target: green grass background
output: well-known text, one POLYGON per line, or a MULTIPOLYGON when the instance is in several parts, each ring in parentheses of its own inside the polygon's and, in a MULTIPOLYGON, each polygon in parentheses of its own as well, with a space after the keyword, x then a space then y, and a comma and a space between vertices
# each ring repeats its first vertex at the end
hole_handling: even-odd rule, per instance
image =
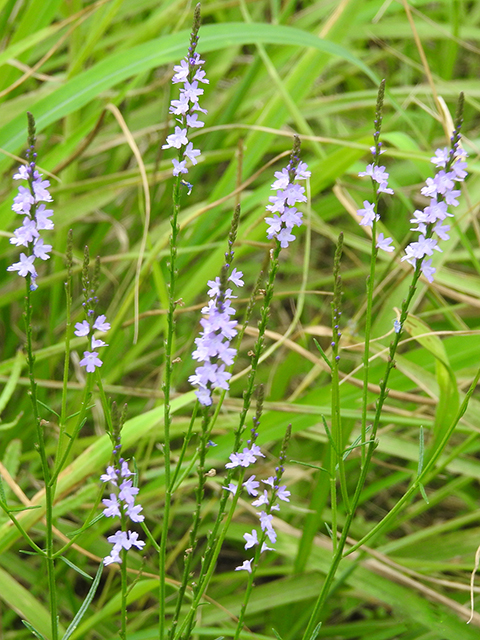
MULTIPOLYGON (((178 293, 184 303, 178 314, 175 352, 181 359, 174 372, 174 452, 180 446, 194 400, 187 379, 195 367, 190 357, 208 281, 220 272, 232 210, 238 201, 243 205, 235 260, 249 286, 237 303, 239 321, 268 245, 263 219, 273 176, 286 162, 267 163, 290 148, 293 131, 302 134, 303 158, 311 170, 307 223, 282 259, 269 327, 268 356, 258 375, 267 392, 259 442, 268 454, 257 473, 270 474, 287 423, 294 429, 288 458, 318 466, 330 455, 320 415, 330 416, 329 376, 313 342, 316 337, 327 350, 334 243, 340 231, 344 232, 342 372, 349 375, 341 387, 344 427, 352 442, 358 434, 361 399, 361 349, 370 243, 354 212, 370 194, 370 185, 356 177, 368 158, 377 85, 383 77, 387 82, 382 140, 395 197, 382 199, 380 228, 400 250, 410 239, 410 214, 422 204, 418 189, 433 170, 429 160, 436 147, 448 144, 447 133, 459 91, 465 92, 464 142, 469 154, 469 176, 443 253, 435 256, 435 283, 420 285, 383 416, 375 460, 351 535, 356 541, 369 532, 395 505, 417 472, 420 427, 424 427, 427 457, 453 418, 480 360, 480 258, 478 130, 480 3, 455 0, 400 2, 375 0, 313 1, 205 1, 199 47, 209 79, 202 104, 208 111, 205 128, 195 133, 194 145, 202 150, 202 162, 189 173, 194 192, 182 195, 178 293)), ((0 168, 2 172, 0 216, 0 455, 9 503, 40 505, 18 516, 34 538, 42 541, 42 494, 23 354, 23 280, 5 270, 19 255, 8 240, 19 219, 11 209, 15 188, 10 178, 26 145, 26 110, 37 118, 39 165, 51 178, 55 212, 54 255, 41 273, 34 299, 36 366, 41 401, 59 410, 65 329, 64 256, 68 229, 73 228, 76 277, 74 321, 82 320, 80 272, 84 244, 102 259, 99 309, 112 323, 101 371, 108 397, 129 405, 123 450, 138 463, 142 503, 151 529, 160 532, 164 486, 161 391, 171 188, 170 156, 160 148, 171 127, 167 105, 178 89, 170 84, 172 66, 186 53, 193 6, 183 0, 112 0, 94 3, 81 0, 0 0, 0 168), (148 235, 139 276, 138 339, 134 344, 136 271, 147 219, 148 235), (146 211, 142 179, 132 140, 140 152, 151 195, 151 211, 146 211)), ((469 626, 469 581, 479 540, 480 402, 475 394, 427 491, 429 504, 419 495, 368 542, 368 547, 342 564, 324 616, 320 638, 456 640, 479 637, 480 613, 469 626)), ((325 473, 291 462, 285 474, 293 499, 282 511, 277 554, 268 555, 260 569, 242 638, 274 638, 273 627, 284 640, 300 637, 330 561, 328 482, 325 473)), ((19 553, 27 547, 4 516, 0 514, 0 638, 31 638, 19 619, 24 617, 49 639, 45 570, 40 558, 19 553)), ((59 484, 56 514, 59 537, 78 529, 98 494, 98 478, 111 454, 101 402, 96 395, 93 409, 59 484)), ((232 637, 246 577, 232 570, 245 559, 242 535, 256 520, 245 502, 236 516, 196 629, 197 638, 232 637)), ((408 286, 410 270, 397 253, 379 255, 374 306, 372 384, 380 380, 393 319, 408 286)), ((238 354, 236 377, 217 424, 208 463, 219 475, 209 480, 202 533, 206 532, 221 489, 223 467, 230 452, 256 322, 238 354)), ((156 638, 156 559, 147 547, 143 574, 130 592, 129 639, 156 638)), ((119 575, 110 569, 74 638, 118 638, 119 575)), ((179 580, 193 506, 194 475, 181 486, 174 503, 168 561, 171 580, 179 580)), ((85 533, 66 557, 91 576, 108 549, 109 521, 101 520, 85 533)), ((66 627, 88 591, 88 581, 67 564, 58 563, 60 622, 66 627)), ((71 414, 78 408, 85 377, 73 355, 69 399, 71 414)), ((47 443, 53 454, 56 435, 55 414, 45 411, 47 443)), ((358 454, 352 454, 345 465, 352 490, 357 476, 358 454)), ((137 573, 143 558, 131 553, 130 566, 137 573)), ((83 351, 83 339, 72 339, 78 355, 83 351)))

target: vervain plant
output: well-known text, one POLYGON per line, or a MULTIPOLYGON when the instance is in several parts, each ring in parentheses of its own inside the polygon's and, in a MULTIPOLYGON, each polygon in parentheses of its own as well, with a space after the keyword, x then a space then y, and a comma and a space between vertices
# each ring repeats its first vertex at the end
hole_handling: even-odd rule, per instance
MULTIPOLYGON (((145 337, 156 344, 160 330, 162 345, 153 352, 158 361, 154 399, 162 406, 139 407, 135 397, 119 409, 119 397, 128 395, 112 373, 120 338, 107 306, 105 259, 98 257, 91 268, 89 247, 83 248, 83 261, 75 248, 76 229, 68 232, 64 250, 44 242, 54 227, 50 184, 38 166, 35 118, 29 112, 26 159, 12 177, 21 182, 11 208, 23 221, 10 235, 10 243, 22 251, 6 269, 25 279, 24 336, 30 403, 28 422, 34 425, 39 464, 30 460, 41 493, 30 502, 3 463, 0 469, 0 503, 8 536, 15 529, 29 547, 27 562, 46 567, 48 622, 27 614, 24 604, 15 607, 30 635, 49 640, 85 637, 184 640, 199 637, 265 638, 245 627, 251 612, 253 628, 261 601, 255 590, 268 594, 270 576, 284 575, 293 525, 306 528, 299 536, 313 547, 319 516, 329 535, 316 542, 329 556, 320 558, 323 576, 313 573, 304 587, 309 594, 288 630, 272 623, 274 637, 316 639, 332 614, 330 597, 356 571, 369 542, 380 538, 409 507, 418 493, 428 503, 426 488, 450 463, 449 445, 468 451, 474 438, 458 444, 454 439, 480 377, 480 369, 471 372, 444 425, 435 423, 431 442, 425 451, 421 424, 417 471, 397 469, 405 485, 376 524, 366 528, 361 510, 376 483, 370 481, 383 435, 380 428, 391 410, 387 403, 397 364, 414 368, 401 351, 408 335, 422 341, 415 309, 417 291, 436 282, 435 253, 461 223, 451 211, 459 205, 460 185, 467 176, 467 154, 462 146, 464 97, 461 93, 449 146, 437 149, 431 160, 436 170, 419 192, 425 207, 414 210, 409 219, 416 239, 401 242, 403 254, 382 230, 393 195, 382 136, 386 81, 380 82, 376 103, 371 161, 357 177, 370 179, 372 194, 356 212, 369 238, 362 341, 345 319, 346 293, 344 258, 360 240, 342 232, 330 257, 334 276, 328 278, 331 328, 317 331, 319 356, 296 342, 296 351, 328 375, 328 394, 319 403, 313 383, 301 388, 306 400, 282 402, 279 381, 264 363, 267 339, 278 339, 275 322, 283 312, 288 318, 292 297, 286 285, 303 234, 312 230, 311 192, 319 162, 305 163, 300 136, 295 134, 287 165, 273 173, 272 195, 233 205, 231 219, 214 222, 227 234, 220 261, 216 243, 212 243, 212 261, 204 248, 202 259, 212 270, 202 283, 200 306, 185 309, 181 292, 190 278, 198 289, 197 273, 185 270, 188 243, 203 233, 189 206, 203 174, 193 172, 202 155, 211 160, 208 112, 199 104, 210 83, 201 52, 201 5, 196 5, 187 54, 173 70, 169 118, 161 146, 169 162, 159 161, 174 184, 169 209, 169 249, 163 253, 149 238, 154 289, 162 303, 163 324, 145 337), (66 257, 66 270, 57 276, 65 282, 64 344, 40 348, 36 318, 43 312, 37 303, 43 286, 58 275, 44 267, 53 251, 66 257), (386 264, 409 282, 389 333, 391 344, 379 351, 374 321, 386 264), (290 458, 301 450, 302 415, 315 415, 322 465, 290 458), (309 508, 298 507, 294 474, 308 466, 320 472, 309 508), (72 487, 85 481, 87 509, 80 522, 74 500, 75 524, 66 521, 63 503, 71 477, 72 487), (63 356, 58 398, 44 403, 39 368, 52 357, 52 378, 57 375, 56 356, 63 356), (69 619, 63 595, 66 566, 91 585, 75 592, 75 611, 69 619), (94 578, 68 555, 90 542, 93 549, 85 554, 98 565, 94 578), (226 619, 209 620, 206 605, 221 599, 221 583, 236 599, 221 605, 226 619), (361 390, 358 405, 346 407, 341 385, 351 378, 361 390), (348 349, 363 347, 359 369, 350 368, 348 349), (76 464, 88 458, 92 465, 82 479, 75 476, 76 464), (264 250, 264 261, 248 260, 249 250, 264 250), (252 220, 248 213, 261 199, 262 215, 252 220), (11 488, 25 503, 19 508, 12 503, 11 488), (202 132, 205 152, 193 147, 202 132), (257 235, 254 241, 244 241, 252 228, 257 235), (276 302, 284 296, 286 303, 279 312, 276 302), (384 355, 382 375, 376 357, 384 355), (247 300, 240 297, 243 287, 250 292, 247 300), (101 416, 92 430, 91 416, 101 416)), ((428 346, 439 362, 439 387, 444 375, 454 379, 446 354, 436 342, 428 346)), ((291 106, 298 127, 319 154, 306 123, 291 106)), ((237 195, 242 191, 242 147, 239 143, 237 195)), ((2 411, 13 393, 9 382, 0 399, 2 411)), ((12 374, 13 386, 20 380, 20 363, 12 374)), ((205 205, 201 222, 207 225, 209 205, 205 205)), ((262 44, 261 59, 272 65, 262 44)), ((270 165, 287 155, 283 148, 270 165)), ((146 302, 140 317, 149 317, 146 302)), ((196 265, 203 279, 204 264, 196 265)))

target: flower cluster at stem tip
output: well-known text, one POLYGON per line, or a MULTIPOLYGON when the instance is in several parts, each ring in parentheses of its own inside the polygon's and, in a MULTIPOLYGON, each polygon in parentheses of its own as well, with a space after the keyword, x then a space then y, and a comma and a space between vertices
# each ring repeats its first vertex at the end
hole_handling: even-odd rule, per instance
MULTIPOLYGON (((376 146, 370 147, 374 160, 372 163, 368 164, 365 171, 359 172, 359 177, 370 177, 376 192, 376 200, 381 193, 390 195, 394 194, 393 190, 388 186, 389 173, 385 171, 387 167, 378 165, 378 156, 385 152, 381 148, 382 143, 378 141, 378 155, 376 146)), ((366 200, 363 203, 363 209, 359 209, 356 213, 362 217, 359 225, 373 227, 374 221, 377 221, 381 218, 377 212, 377 202, 373 203, 366 200)), ((379 233, 375 247, 387 252, 393 252, 395 247, 391 245, 392 238, 385 238, 383 233, 379 233)))
MULTIPOLYGON (((201 154, 200 150, 193 148, 193 144, 187 138, 190 129, 200 128, 204 126, 204 122, 198 119, 197 111, 206 115, 207 111, 199 106, 199 98, 204 92, 199 83, 209 84, 209 80, 205 76, 205 72, 202 68, 204 61, 195 50, 198 42, 199 14, 197 14, 191 36, 190 45, 187 56, 178 65, 174 66, 175 73, 172 79, 173 84, 183 83, 180 93, 179 99, 172 99, 168 112, 175 115, 179 126, 175 126, 175 131, 166 138, 166 142, 162 147, 163 149, 174 148, 178 149, 178 158, 173 158, 173 176, 189 173, 186 165, 187 159, 191 161, 193 165, 197 164, 196 158, 201 154)), ((190 190, 191 185, 186 183, 190 190)))
POLYGON ((99 315, 92 323, 93 317, 90 316, 92 320, 86 320, 76 323, 74 334, 79 337, 87 337, 90 342, 92 351, 85 351, 83 359, 79 361, 80 366, 85 366, 88 373, 93 373, 97 367, 101 367, 103 363, 98 356, 97 348, 109 345, 102 340, 94 338, 94 330, 103 333, 107 332, 111 327, 110 323, 106 322, 106 315, 99 315))
POLYGON ((27 180, 28 186, 20 185, 11 208, 18 214, 24 216, 22 225, 14 231, 13 237, 10 238, 10 244, 27 247, 27 253, 21 252, 19 261, 8 267, 6 271, 17 271, 20 276, 25 277, 30 274, 30 288, 33 292, 39 287, 36 283, 37 273, 34 262, 37 258, 45 261, 49 259, 52 246, 44 243, 43 239, 40 235, 40 231, 53 229, 54 225, 50 218, 53 214, 53 210, 47 209, 45 204, 38 204, 53 201, 48 189, 51 183, 47 180, 42 180, 42 175, 36 168, 36 153, 32 144, 27 150, 26 154, 27 160, 31 160, 25 165, 20 166, 17 173, 12 177, 16 180, 27 180))
POLYGON ((421 271, 429 282, 433 282, 433 276, 436 270, 432 265, 432 259, 424 260, 425 256, 432 256, 434 250, 442 252, 438 244, 438 239, 448 241, 450 226, 442 222, 448 217, 454 217, 448 210, 449 206, 457 207, 459 203, 457 199, 462 191, 455 189, 455 183, 463 181, 467 175, 466 169, 467 163, 463 160, 468 156, 459 145, 459 135, 453 135, 451 148, 437 149, 430 161, 439 169, 434 177, 427 178, 426 185, 421 190, 422 195, 430 198, 430 204, 424 209, 415 211, 410 221, 417 226, 411 229, 421 234, 418 240, 410 243, 405 249, 405 255, 401 258, 415 267, 417 260, 421 260, 421 271))
MULTIPOLYGON (((464 180, 467 175, 465 159, 467 155, 459 145, 460 139, 460 132, 458 127, 451 138, 452 148, 437 149, 430 161, 439 169, 434 177, 427 178, 426 185, 421 190, 422 195, 430 198, 430 204, 424 209, 415 211, 410 222, 417 225, 410 230, 420 233, 419 239, 406 245, 404 256, 400 259, 416 267, 417 261, 421 261, 420 271, 431 284, 436 269, 432 265, 432 259, 424 260, 428 256, 432 256, 434 251, 442 252, 437 240, 449 240, 450 225, 443 223, 447 217, 453 216, 448 210, 449 206, 457 207, 459 203, 457 199, 461 192, 455 188, 455 184, 464 180)), ((366 170, 359 173, 360 177, 369 176, 374 184, 378 185, 375 193, 393 194, 393 190, 388 187, 388 174, 383 166, 378 166, 375 153, 377 148, 371 147, 375 162, 367 165, 366 170)), ((377 212, 377 202, 373 203, 365 200, 362 208, 357 211, 361 218, 360 225, 373 227, 374 221, 378 221, 380 217, 377 212)), ((392 238, 385 238, 382 232, 377 237, 376 247, 387 252, 393 252, 392 238)), ((400 329, 396 325, 394 330, 398 333, 400 329)))
MULTIPOLYGON (((220 277, 216 277, 215 281, 208 281, 209 288, 208 293, 210 299, 207 305, 201 309, 205 316, 200 322, 203 330, 195 340, 196 348, 192 354, 192 358, 202 363, 189 378, 189 382, 197 388, 196 395, 200 403, 205 406, 212 405, 211 390, 218 388, 228 390, 231 374, 225 368, 233 364, 237 349, 230 347, 230 342, 238 333, 236 329, 237 321, 229 318, 235 314, 235 310, 231 305, 231 300, 235 298, 232 289, 228 288, 222 293, 220 277)), ((228 281, 239 287, 243 286, 243 273, 234 268, 228 277, 228 281)))
MULTIPOLYGON (((119 462, 120 468, 113 466, 108 466, 105 474, 102 474, 100 478, 103 482, 112 484, 118 491, 110 493, 110 498, 101 500, 105 507, 103 512, 106 517, 117 517, 122 518, 122 511, 133 522, 137 523, 144 521, 144 516, 139 513, 142 511, 141 505, 135 505, 135 497, 138 493, 139 489, 133 486, 132 480, 128 478, 136 474, 130 471, 128 464, 124 459, 120 458, 119 462), (119 486, 118 481, 119 477, 123 479, 119 486)), ((128 550, 133 546, 141 550, 145 545, 145 541, 139 540, 137 532, 118 530, 115 534, 107 538, 112 545, 112 549, 111 554, 105 557, 103 561, 105 566, 114 563, 122 563, 120 553, 123 549, 128 550)))
MULTIPOLYGON (((279 465, 276 469, 276 475, 260 481, 256 481, 256 475, 251 475, 242 485, 246 490, 249 496, 256 498, 252 503, 252 507, 265 507, 260 511, 255 512, 259 518, 260 528, 263 533, 259 537, 257 529, 252 529, 251 533, 245 532, 244 537, 246 550, 260 544, 262 537, 267 538, 272 545, 276 542, 277 536, 273 526, 273 516, 271 512, 280 510, 277 500, 289 502, 290 493, 285 485, 278 484, 284 471, 283 463, 284 457, 283 452, 280 456, 279 465), (268 488, 259 491, 262 482, 268 488)), ((224 466, 228 469, 232 469, 237 467, 246 468, 255 463, 258 457, 265 457, 260 448, 255 442, 258 435, 255 427, 251 430, 252 439, 248 441, 249 447, 245 447, 242 452, 230 454, 230 461, 224 466)), ((236 567, 235 571, 245 570, 251 573, 254 558, 244 561, 242 565, 236 567)), ((235 483, 231 482, 224 489, 236 495, 239 489, 235 483)), ((275 550, 263 540, 261 549, 261 553, 275 550)))
POLYGON ((294 183, 294 180, 306 180, 311 174, 306 163, 300 162, 298 157, 294 157, 286 167, 274 174, 276 179, 270 188, 277 191, 275 195, 269 197, 270 204, 266 207, 274 216, 264 218, 268 226, 267 233, 267 239, 276 238, 282 248, 287 248, 296 238, 291 232, 294 227, 301 227, 303 213, 298 211, 294 205, 298 203, 307 201, 304 187, 294 183))

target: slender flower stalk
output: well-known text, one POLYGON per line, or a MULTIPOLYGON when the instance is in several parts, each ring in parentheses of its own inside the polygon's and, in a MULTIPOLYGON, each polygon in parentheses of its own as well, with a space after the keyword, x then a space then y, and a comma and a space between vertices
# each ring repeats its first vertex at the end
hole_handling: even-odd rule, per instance
POLYGON ((201 321, 202 331, 195 341, 196 348, 192 354, 192 358, 202 363, 189 379, 190 383, 197 387, 196 394, 200 405, 203 409, 200 442, 196 456, 198 481, 196 489, 196 505, 189 537, 189 552, 185 556, 183 575, 169 634, 170 639, 175 637, 181 609, 189 577, 193 553, 197 546, 202 504, 206 479, 205 464, 211 429, 209 408, 212 404, 212 389, 220 388, 227 392, 229 388, 228 381, 232 374, 224 368, 233 365, 237 350, 229 346, 231 341, 237 334, 237 321, 230 318, 236 313, 230 303, 235 297, 228 283, 243 287, 243 274, 235 268, 231 269, 234 256, 233 246, 235 242, 240 216, 240 208, 236 207, 232 220, 228 241, 228 250, 225 254, 225 262, 222 268, 220 277, 208 282, 210 302, 201 310, 205 316, 201 321))
MULTIPOLYGON (((394 247, 390 245, 391 238, 385 239, 383 233, 379 234, 377 239, 376 227, 379 219, 378 208, 379 199, 382 193, 393 195, 393 190, 388 187, 388 180, 389 176, 384 167, 379 165, 380 157, 383 152, 380 137, 383 114, 383 107, 385 87, 385 80, 381 81, 378 91, 374 123, 374 144, 371 148, 373 162, 367 166, 365 171, 359 173, 359 177, 370 176, 373 190, 373 203, 364 200, 364 208, 357 211, 362 217, 360 225, 372 227, 370 270, 366 283, 367 295, 367 301, 365 317, 365 332, 363 362, 364 377, 363 381, 361 441, 365 443, 367 430, 366 422, 368 399, 369 367, 370 359, 370 347, 373 295, 377 254, 378 248, 387 252, 393 251, 394 247)), ((362 462, 365 462, 365 450, 362 446, 362 462)))
MULTIPOLYGON (((242 565, 237 567, 236 571, 246 570, 249 574, 246 589, 237 624, 234 640, 238 640, 242 629, 248 603, 253 589, 255 576, 257 571, 261 554, 273 550, 266 542, 267 538, 272 545, 276 542, 277 536, 272 524, 273 516, 272 511, 278 512, 280 508, 278 500, 289 502, 290 492, 286 489, 286 485, 279 485, 284 472, 284 464, 286 457, 286 452, 291 434, 291 425, 289 425, 283 441, 275 476, 271 476, 261 482, 270 488, 270 492, 266 490, 251 504, 255 506, 266 505, 259 514, 261 532, 259 537, 256 528, 250 533, 243 534, 246 541, 245 550, 255 546, 255 556, 249 560, 244 561, 242 565)), ((261 484, 255 481, 255 476, 251 476, 248 481, 243 483, 250 495, 258 495, 257 487, 261 484)))
POLYGON ((178 302, 176 298, 176 276, 177 240, 179 231, 178 218, 180 207, 180 189, 182 184, 187 186, 190 194, 192 186, 180 177, 189 171, 186 166, 187 159, 196 165, 199 153, 188 140, 187 134, 190 128, 202 127, 204 123, 198 120, 197 112, 206 113, 199 105, 199 97, 203 92, 198 83, 209 83, 205 78, 205 73, 201 68, 204 62, 196 51, 201 18, 200 17, 200 2, 195 8, 193 24, 187 56, 178 66, 174 67, 175 74, 172 79, 173 84, 183 83, 179 100, 173 100, 170 107, 170 112, 179 117, 180 126, 176 126, 173 134, 169 135, 163 148, 178 148, 178 156, 173 161, 173 174, 175 178, 173 190, 173 209, 171 219, 169 278, 169 298, 167 314, 167 333, 165 341, 165 357, 163 389, 164 397, 164 437, 165 485, 166 489, 159 557, 159 639, 164 640, 166 609, 166 592, 165 588, 166 572, 166 549, 172 493, 171 474, 170 429, 171 425, 170 400, 173 368, 172 356, 175 331, 175 320, 174 315, 178 302))
POLYGON ((27 164, 20 166, 13 179, 27 181, 27 187, 20 185, 12 207, 15 212, 23 217, 23 224, 15 230, 9 243, 27 248, 27 253, 21 252, 19 262, 15 263, 8 267, 6 271, 17 271, 20 276, 25 277, 32 292, 38 288, 36 281, 38 276, 35 264, 36 259, 45 261, 50 258, 49 254, 52 249, 51 245, 45 244, 40 232, 44 230, 52 230, 54 225, 50 218, 54 211, 46 208, 45 202, 50 203, 52 199, 48 189, 51 183, 47 180, 42 180, 42 174, 37 171, 36 164, 37 154, 35 150, 35 122, 32 114, 28 113, 29 139, 29 146, 26 152, 27 164))
POLYGON ((28 187, 20 186, 18 194, 14 199, 13 210, 24 217, 22 226, 16 230, 10 241, 17 246, 27 246, 27 254, 21 253, 19 262, 8 267, 7 271, 17 271, 20 276, 25 278, 26 287, 25 304, 25 313, 27 362, 30 385, 30 395, 45 487, 45 518, 46 522, 45 545, 45 552, 47 563, 47 579, 48 583, 52 640, 58 640, 58 627, 54 548, 53 541, 53 507, 55 488, 51 482, 51 470, 47 459, 44 434, 44 421, 40 416, 34 369, 35 357, 33 351, 31 294, 39 287, 36 283, 37 273, 34 263, 36 259, 47 260, 52 247, 45 244, 40 236, 40 229, 53 229, 53 223, 49 219, 54 211, 46 210, 45 205, 38 203, 53 201, 47 189, 50 185, 49 180, 43 180, 36 168, 35 133, 35 121, 32 114, 28 113, 28 146, 26 154, 28 162, 26 166, 21 166, 14 176, 16 180, 27 180, 28 187))
MULTIPOLYGON (((274 173, 276 179, 271 188, 276 191, 276 195, 269 198, 270 203, 266 210, 274 215, 265 219, 268 226, 267 237, 276 242, 270 253, 270 262, 260 320, 258 326, 258 336, 252 351, 251 366, 243 396, 243 404, 235 434, 233 453, 237 455, 240 450, 246 421, 255 389, 255 378, 261 354, 263 350, 270 309, 273 299, 275 278, 279 267, 279 256, 282 249, 287 247, 295 238, 291 230, 301 225, 302 213, 295 208, 295 204, 306 201, 305 188, 295 182, 298 180, 306 180, 310 175, 307 165, 300 161, 300 139, 296 135, 289 163, 282 171, 274 173)), ((229 493, 225 493, 221 498, 216 520, 209 535, 204 559, 202 562, 195 592, 195 597, 190 610, 182 626, 175 636, 175 640, 180 637, 188 638, 195 623, 195 613, 211 578, 227 527, 234 514, 230 511, 226 521, 224 521, 229 493)), ((232 468, 226 481, 227 487, 233 478, 232 468)))
MULTIPOLYGON (((380 391, 375 410, 375 414, 363 462, 350 509, 347 513, 345 521, 330 568, 326 576, 302 640, 310 640, 327 598, 341 560, 344 555, 344 549, 350 529, 366 480, 373 454, 377 445, 376 438, 384 404, 388 394, 388 382, 390 374, 395 366, 395 356, 411 303, 415 294, 418 281, 422 275, 422 265, 426 252, 421 255, 424 249, 414 246, 405 254, 408 260, 413 259, 414 272, 407 296, 402 305, 399 319, 395 328, 393 339, 390 344, 384 377, 379 383, 380 391), (414 253, 418 250, 418 256, 414 253)), ((435 192, 435 202, 446 202, 446 194, 449 190, 451 198, 453 188, 448 181, 458 174, 457 180, 462 180, 465 176, 463 159, 465 155, 460 149, 460 134, 463 110, 463 94, 460 95, 454 131, 452 135, 450 151, 438 150, 432 159, 433 163, 440 162, 444 168, 437 179, 428 178, 426 187, 422 189, 423 196, 435 192), (451 171, 455 164, 457 169, 451 171)), ((430 237, 438 220, 433 213, 427 212, 428 220, 423 220, 421 212, 416 213, 415 220, 430 226, 425 229, 419 228, 420 233, 426 230, 425 238, 430 237)), ((417 480, 401 500, 402 505, 419 487, 421 483, 417 480)), ((438 458, 452 432, 451 429, 445 436, 434 457, 438 458)), ((460 410, 456 424, 465 410, 466 404, 460 410)), ((429 469, 433 466, 431 459, 426 465, 429 469)), ((453 199, 460 195, 454 192, 453 199)), ((423 273, 427 279, 429 271, 423 273)), ((360 542, 354 548, 360 547, 360 542)), ((432 266, 427 265, 428 270, 432 266)))

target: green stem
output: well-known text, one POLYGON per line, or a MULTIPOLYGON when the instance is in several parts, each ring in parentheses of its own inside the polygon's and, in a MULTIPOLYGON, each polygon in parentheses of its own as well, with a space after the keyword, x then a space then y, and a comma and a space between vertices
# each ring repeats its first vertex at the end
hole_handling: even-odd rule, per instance
POLYGON ((205 463, 206 453, 209 431, 209 407, 204 407, 202 423, 202 432, 199 449, 198 463, 197 467, 198 481, 196 492, 196 506, 189 538, 189 548, 185 555, 184 567, 181 585, 177 597, 177 601, 170 631, 168 636, 170 640, 174 637, 178 625, 178 621, 185 593, 190 575, 192 559, 198 543, 198 531, 201 519, 201 510, 204 494, 204 489, 206 480, 205 469, 205 463))
POLYGON ((180 207, 180 176, 176 177, 173 190, 173 210, 171 218, 170 256, 169 275, 169 303, 167 315, 167 334, 165 342, 165 370, 163 387, 164 397, 164 449, 165 471, 165 500, 159 558, 159 639, 163 640, 165 631, 166 599, 165 581, 166 577, 166 544, 169 524, 171 500, 172 496, 171 489, 171 464, 170 431, 171 423, 170 392, 173 366, 172 361, 173 344, 175 332, 175 321, 174 314, 177 304, 175 297, 176 273, 177 241, 179 231, 178 218, 180 207))
POLYGON ((30 284, 32 279, 28 273, 26 280, 25 315, 27 345, 27 361, 30 384, 30 394, 38 441, 38 446, 45 486, 45 499, 46 503, 45 510, 46 526, 45 553, 47 561, 47 576, 49 592, 51 627, 51 634, 52 640, 58 640, 58 626, 55 575, 55 564, 53 550, 53 510, 54 490, 50 483, 50 471, 46 455, 43 427, 43 422, 40 417, 38 409, 37 387, 34 376, 34 367, 35 357, 33 353, 32 336, 32 312, 30 284))
MULTIPOLYGON (((247 385, 243 398, 243 404, 239 419, 239 424, 236 430, 233 452, 237 452, 240 446, 247 416, 255 389, 255 380, 259 361, 264 345, 265 332, 267 327, 271 303, 273 299, 275 278, 279 267, 279 255, 282 248, 277 240, 275 248, 271 249, 271 257, 260 320, 258 326, 258 336, 254 347, 250 370, 247 380, 247 385)), ((188 638, 194 623, 194 615, 207 586, 214 569, 219 550, 219 546, 216 539, 225 514, 228 497, 228 492, 224 491, 222 495, 216 520, 208 537, 204 560, 201 566, 197 584, 196 594, 189 613, 182 627, 174 638, 178 638, 188 624, 188 634, 184 637, 188 638)), ((230 468, 226 480, 227 485, 231 480, 235 470, 230 468)), ((221 547, 222 537, 219 541, 221 547)))
MULTIPOLYGON (((203 576, 202 584, 199 583, 189 612, 180 630, 175 637, 176 640, 181 636, 189 639, 194 623, 194 619, 195 613, 200 603, 207 586, 214 572, 217 560, 219 555, 229 527, 234 515, 240 494, 239 490, 233 497, 229 511, 225 520, 224 520, 222 529, 217 539, 213 540, 214 544, 209 557, 205 556, 201 568, 201 573, 203 576)), ((238 487, 242 485, 245 473, 245 469, 241 469, 238 487)), ((233 475, 234 468, 229 475, 230 479, 233 475)), ((227 500, 230 494, 229 492, 225 492, 227 500)), ((226 479, 229 483, 229 478, 226 479)))
MULTIPOLYGON (((364 463, 361 468, 360 476, 357 483, 350 510, 347 515, 343 529, 335 551, 331 566, 326 576, 320 593, 313 610, 306 630, 303 636, 303 640, 309 640, 312 634, 327 598, 339 564, 343 556, 343 552, 350 529, 362 492, 367 476, 374 451, 377 445, 376 436, 384 403, 388 395, 387 385, 390 374, 395 365, 394 357, 399 343, 401 331, 396 334, 391 344, 384 378, 380 382, 380 392, 376 407, 375 415, 369 441, 366 447, 366 454, 364 463)), ((416 291, 416 285, 421 273, 422 260, 417 260, 413 277, 408 294, 402 305, 400 321, 402 327, 407 317, 410 304, 416 291)), ((411 496, 413 489, 406 493, 411 496)), ((358 548, 359 544, 354 548, 358 548)))

